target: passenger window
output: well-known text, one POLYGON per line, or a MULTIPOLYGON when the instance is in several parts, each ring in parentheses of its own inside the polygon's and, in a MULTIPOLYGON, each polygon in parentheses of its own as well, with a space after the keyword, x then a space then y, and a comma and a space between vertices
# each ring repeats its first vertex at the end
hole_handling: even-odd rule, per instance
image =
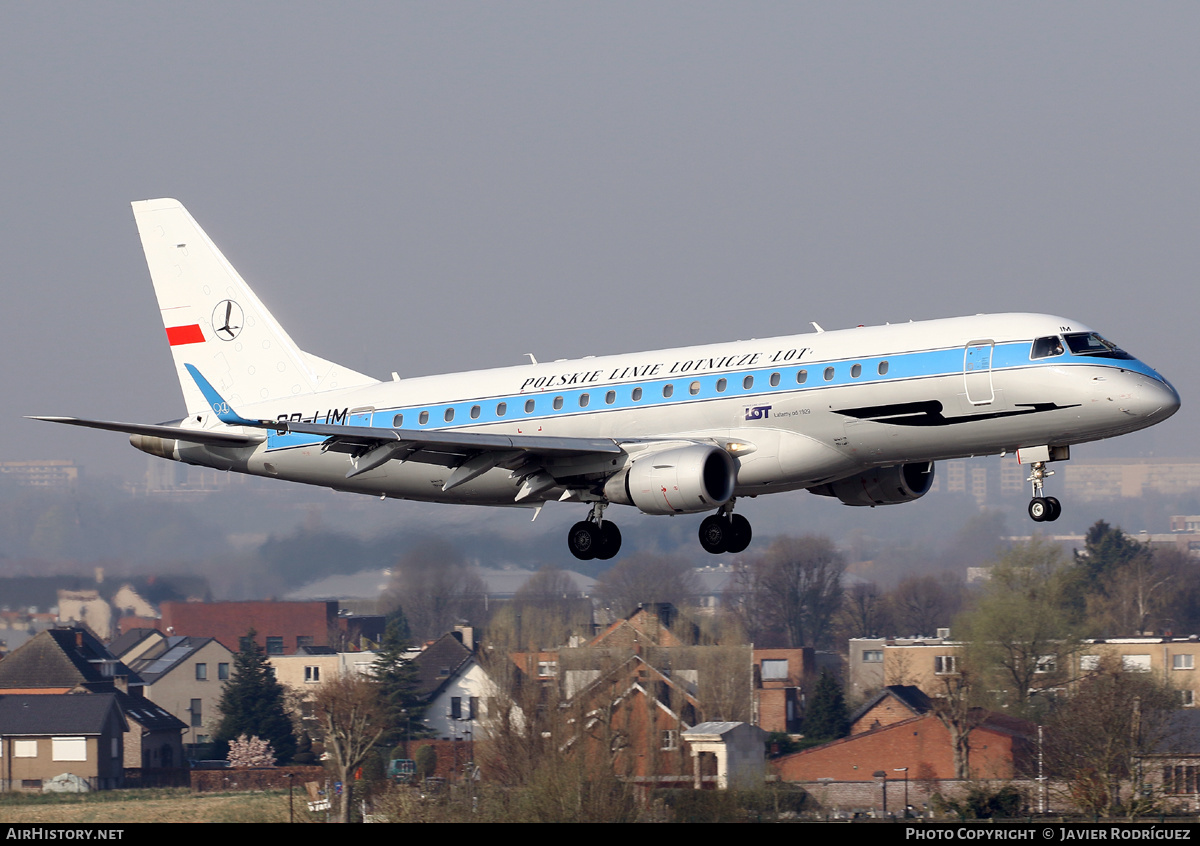
POLYGON ((502 417, 506 415, 507 406, 505 402, 498 402, 496 409, 496 413, 497 417, 502 417))
POLYGON ((605 399, 606 404, 613 404, 615 401, 616 395, 615 391, 607 391, 605 399))
POLYGON ((639 401, 642 397, 642 388, 638 387, 634 388, 631 394, 632 401, 639 401))
POLYGON ((429 415, 428 410, 420 412, 419 417, 419 424, 424 425, 428 423, 429 415))
POLYGON ((773 387, 777 387, 780 382, 780 374, 776 372, 771 374, 770 379, 770 385, 773 387))
POLYGON ((804 384, 807 379, 807 370, 802 369, 797 372, 796 380, 798 384, 804 384))
POLYGON ((471 408, 470 415, 471 419, 476 419, 480 416, 481 410, 481 406, 476 405, 471 408))
POLYGON ((673 395, 673 384, 665 384, 662 389, 663 397, 668 398, 673 395))
POLYGON ((450 422, 454 419, 455 411, 453 408, 447 408, 444 415, 445 422, 450 422))
POLYGON ((753 385, 754 381, 754 377, 751 375, 747 375, 743 381, 743 388, 747 390, 751 389, 753 385))
POLYGON ((825 381, 831 381, 834 377, 835 371, 834 367, 827 367, 824 372, 824 377, 825 381))
POLYGON ((886 361, 881 361, 878 366, 878 371, 879 375, 887 375, 889 368, 889 363, 886 361))
POLYGON ((727 380, 724 378, 720 378, 716 384, 716 388, 717 392, 725 392, 727 385, 727 380))
POLYGON ((402 428, 403 424, 403 414, 396 414, 393 419, 393 428, 402 428))
POLYGON ((856 363, 852 366, 851 370, 851 374, 852 378, 858 378, 861 374, 862 369, 861 364, 856 363))
POLYGON ((579 396, 579 407, 584 408, 588 406, 590 399, 589 393, 584 393, 579 396))
POLYGON ((535 400, 531 399, 526 401, 524 408, 526 413, 533 413, 535 406, 535 400))
POLYGON ((557 396, 554 398, 553 405, 554 409, 559 410, 563 407, 563 396, 557 396))
POLYGON ((1061 340, 1056 336, 1037 338, 1033 343, 1031 355, 1031 359, 1037 359, 1061 355, 1064 351, 1061 340))
POLYGON ((696 395, 700 392, 701 386, 700 381, 693 381, 689 387, 689 391, 691 395, 696 395))

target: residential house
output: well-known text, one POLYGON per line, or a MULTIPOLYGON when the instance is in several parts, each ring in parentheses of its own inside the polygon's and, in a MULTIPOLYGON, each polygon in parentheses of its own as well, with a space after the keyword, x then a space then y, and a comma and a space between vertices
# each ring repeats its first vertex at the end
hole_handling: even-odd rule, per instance
POLYGON ((52 695, 71 694, 114 694, 121 711, 135 726, 123 744, 124 765, 132 768, 155 769, 177 767, 183 762, 181 733, 186 727, 185 723, 145 697, 143 680, 83 627, 53 629, 40 633, 0 662, 0 694, 52 695))
POLYGON ((142 678, 144 696, 185 722, 185 743, 193 748, 207 744, 215 733, 221 717, 219 705, 225 683, 232 676, 234 654, 215 638, 172 635, 161 639, 145 638, 135 644, 133 650, 120 657, 127 659, 131 669, 142 678), (148 641, 154 641, 148 649, 140 648, 148 641), (130 659, 125 657, 132 652, 138 657, 130 659))
POLYGON ((123 740, 130 728, 125 719, 116 693, 74 694, 0 694, 0 791, 41 791, 50 781, 57 781, 69 789, 112 789, 122 786, 124 777, 124 755, 123 740))

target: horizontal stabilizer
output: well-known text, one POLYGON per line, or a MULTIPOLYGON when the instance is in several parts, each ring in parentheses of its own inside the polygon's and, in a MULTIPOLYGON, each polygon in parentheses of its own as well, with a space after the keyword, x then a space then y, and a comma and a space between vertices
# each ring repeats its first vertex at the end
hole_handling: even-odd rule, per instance
POLYGON ((189 429, 168 425, 141 424, 84 419, 71 417, 31 416, 26 419, 32 419, 124 433, 180 440, 204 445, 229 447, 252 446, 265 441, 265 435, 256 433, 248 434, 221 431, 189 429))

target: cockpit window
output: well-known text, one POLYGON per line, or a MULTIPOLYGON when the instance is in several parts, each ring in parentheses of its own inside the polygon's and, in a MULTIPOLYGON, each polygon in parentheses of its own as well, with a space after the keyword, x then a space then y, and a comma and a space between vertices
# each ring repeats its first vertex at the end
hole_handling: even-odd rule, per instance
POLYGON ((1030 359, 1038 359, 1061 355, 1064 351, 1063 345, 1061 339, 1057 336, 1037 338, 1033 343, 1030 359))
POLYGON ((1127 360, 1133 357, 1095 333, 1072 333, 1064 336, 1072 355, 1084 355, 1127 360))

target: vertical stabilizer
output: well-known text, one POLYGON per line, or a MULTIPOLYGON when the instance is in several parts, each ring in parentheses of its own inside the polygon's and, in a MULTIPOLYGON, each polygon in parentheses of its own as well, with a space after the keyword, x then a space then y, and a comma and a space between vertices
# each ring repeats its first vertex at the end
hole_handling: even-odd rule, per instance
POLYGON ((335 389, 373 384, 376 380, 302 352, 182 205, 172 198, 133 202, 132 207, 189 415, 206 413, 210 407, 184 365, 193 364, 235 407, 335 389))

